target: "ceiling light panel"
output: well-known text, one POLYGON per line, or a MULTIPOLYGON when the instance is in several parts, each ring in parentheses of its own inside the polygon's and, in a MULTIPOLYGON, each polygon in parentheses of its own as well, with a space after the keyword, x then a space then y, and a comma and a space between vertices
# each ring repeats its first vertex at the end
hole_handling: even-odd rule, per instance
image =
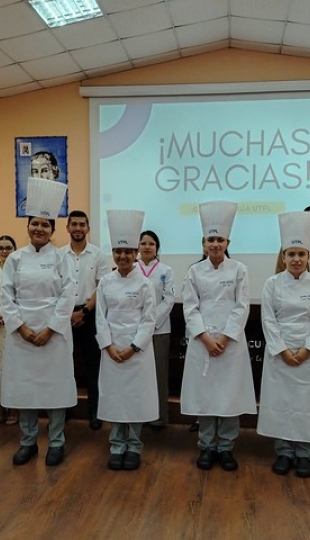
POLYGON ((49 27, 55 27, 62 26, 77 22, 102 16, 103 14, 96 1, 94 0, 29 0, 30 5, 36 10, 39 15, 49 27))

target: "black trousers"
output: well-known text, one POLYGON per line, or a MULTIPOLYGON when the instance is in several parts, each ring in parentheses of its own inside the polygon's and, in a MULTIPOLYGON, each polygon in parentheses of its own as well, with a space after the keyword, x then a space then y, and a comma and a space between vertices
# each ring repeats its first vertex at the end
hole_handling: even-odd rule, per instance
MULTIPOLYGON (((88 400, 87 402, 89 419, 97 418, 98 396, 98 381, 100 362, 101 352, 95 337, 96 332, 95 319, 95 309, 85 318, 84 324, 77 328, 72 327, 74 347, 79 348, 85 368, 85 381, 87 389, 88 400)), ((79 387, 79 381, 77 381, 78 385, 79 387)))

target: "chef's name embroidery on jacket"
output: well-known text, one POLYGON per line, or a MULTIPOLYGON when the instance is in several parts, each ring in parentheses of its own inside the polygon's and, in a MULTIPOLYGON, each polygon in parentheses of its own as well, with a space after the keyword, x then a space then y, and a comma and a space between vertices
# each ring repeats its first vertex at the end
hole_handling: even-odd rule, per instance
POLYGON ((228 287, 234 285, 234 280, 221 280, 219 283, 220 286, 224 287, 228 287))
POLYGON ((138 295, 139 294, 138 291, 126 291, 125 294, 127 298, 136 298, 138 295))
POLYGON ((45 270, 54 268, 54 264, 53 263, 49 263, 47 264, 41 263, 40 266, 41 269, 45 270))
POLYGON ((300 300, 304 301, 305 300, 310 300, 310 294, 305 294, 300 296, 300 300))

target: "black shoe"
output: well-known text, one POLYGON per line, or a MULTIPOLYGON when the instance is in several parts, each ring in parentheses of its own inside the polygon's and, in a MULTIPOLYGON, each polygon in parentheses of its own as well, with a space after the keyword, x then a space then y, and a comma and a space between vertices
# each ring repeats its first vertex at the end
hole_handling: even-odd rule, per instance
POLYGON ((198 432, 199 430, 199 423, 197 422, 194 423, 190 425, 192 426, 190 426, 188 431, 191 432, 198 432))
POLYGON ((124 458, 124 454, 114 454, 112 453, 108 461, 107 465, 109 469, 114 470, 121 470, 123 467, 124 458))
POLYGON ((216 461, 217 461, 218 455, 216 451, 207 448, 207 449, 202 450, 198 459, 196 460, 196 464, 198 468, 206 470, 210 470, 213 466, 216 461))
POLYGON ((234 457, 231 451, 224 451, 219 454, 219 458, 221 466, 225 471, 233 471, 237 469, 238 467, 238 463, 234 457))
POLYGON ((131 451, 127 451, 124 458, 123 467, 124 470, 134 470, 139 468, 140 466, 140 454, 131 451))
POLYGON ((297 459, 296 474, 296 476, 303 478, 307 478, 310 477, 310 462, 309 458, 306 457, 302 457, 297 459))
POLYGON ((89 425, 90 429, 95 430, 100 430, 102 426, 102 422, 101 420, 96 418, 92 418, 91 420, 90 418, 89 425))
POLYGON ((293 466, 293 460, 290 458, 286 456, 282 455, 281 457, 281 454, 273 464, 272 467, 272 471, 277 474, 280 475, 286 475, 293 466))
POLYGON ((12 460, 14 465, 22 465, 28 463, 32 457, 36 456, 38 453, 38 448, 37 444, 33 444, 35 445, 27 446, 21 446, 17 452, 13 455, 13 459, 12 460))
POLYGON ((47 466, 55 466, 59 464, 63 461, 64 457, 64 446, 60 446, 62 447, 49 447, 46 455, 45 462, 47 466))

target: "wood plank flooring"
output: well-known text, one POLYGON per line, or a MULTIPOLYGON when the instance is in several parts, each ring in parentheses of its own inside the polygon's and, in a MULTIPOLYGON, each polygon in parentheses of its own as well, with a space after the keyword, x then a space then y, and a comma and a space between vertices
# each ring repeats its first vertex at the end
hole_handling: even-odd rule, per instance
POLYGON ((40 419, 39 456, 24 466, 16 467, 11 464, 12 455, 19 446, 19 426, 0 426, 0 540, 235 540, 310 540, 310 479, 298 479, 292 470, 287 477, 275 476, 269 468, 274 458, 272 441, 258 436, 253 429, 243 429, 236 446, 235 455, 239 462, 239 469, 232 473, 225 472, 217 465, 209 472, 196 469, 195 461, 198 454, 196 433, 190 433, 187 425, 172 425, 158 433, 143 427, 144 449, 141 468, 133 472, 108 470, 106 464, 109 454, 108 436, 109 427, 106 423, 100 432, 91 432, 85 420, 70 420, 66 426, 66 459, 60 466, 47 468, 44 461, 47 448, 46 419, 40 419))

